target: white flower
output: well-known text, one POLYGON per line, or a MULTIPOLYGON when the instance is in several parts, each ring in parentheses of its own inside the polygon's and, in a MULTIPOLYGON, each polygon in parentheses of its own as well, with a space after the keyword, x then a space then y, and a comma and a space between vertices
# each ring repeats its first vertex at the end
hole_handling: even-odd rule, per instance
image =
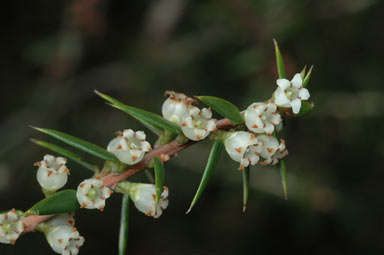
POLYGON ((122 162, 126 164, 132 165, 137 163, 142 160, 146 152, 151 151, 151 145, 145 140, 146 136, 143 131, 139 131, 135 132, 131 129, 127 129, 122 132, 117 132, 117 137, 112 140, 108 145, 107 150, 112 153, 122 162))
POLYGON ((105 200, 113 193, 112 190, 104 186, 102 181, 98 179, 86 179, 78 186, 77 191, 77 199, 82 208, 93 209, 98 209, 103 212, 105 205, 105 200))
POLYGON ((46 237, 48 242, 53 250, 57 253, 64 255, 76 255, 79 253, 79 249, 83 244, 85 240, 74 227, 66 225, 59 225, 61 226, 56 226, 49 229, 46 233, 46 237))
POLYGON ((258 140, 253 133, 243 131, 235 132, 227 138, 226 138, 224 142, 225 148, 230 157, 235 161, 240 162, 239 171, 246 167, 250 164, 255 166, 259 160, 259 154, 261 150, 261 146, 258 145, 258 140))
POLYGON ((271 165, 275 165, 281 158, 285 157, 288 153, 288 152, 285 148, 285 142, 282 138, 280 144, 279 143, 279 142, 275 137, 271 136, 264 135, 260 135, 257 137, 258 139, 262 149, 259 155, 265 159, 265 161, 261 162, 262 165, 271 164, 271 165))
POLYGON ((183 124, 185 117, 186 119, 189 115, 189 108, 193 102, 196 102, 196 100, 192 98, 188 97, 184 94, 180 93, 177 93, 173 91, 166 91, 165 94, 171 96, 163 103, 162 108, 162 113, 164 118, 179 125, 183 124))
POLYGON ((281 121, 281 116, 277 112, 277 105, 272 102, 268 102, 266 103, 254 103, 249 106, 245 112, 245 122, 248 129, 256 133, 267 133, 269 136, 274 130, 274 126, 278 125, 281 121))
POLYGON ((39 166, 37 173, 37 179, 39 183, 44 190, 52 192, 57 190, 63 187, 66 183, 68 179, 68 174, 70 174, 69 170, 65 165, 67 161, 66 158, 60 157, 55 157, 49 154, 45 155, 43 160, 34 164, 35 166, 39 166))
POLYGON ((216 130, 216 126, 215 122, 212 118, 212 112, 208 109, 204 107, 201 111, 198 107, 190 106, 190 114, 184 121, 181 125, 182 130, 185 136, 191 140, 198 141, 207 137, 211 131, 216 130))
POLYGON ((292 111, 296 114, 299 113, 301 106, 301 100, 305 100, 309 99, 310 95, 308 90, 302 86, 303 81, 300 73, 295 74, 294 78, 290 81, 286 79, 278 79, 277 82, 278 87, 274 93, 274 96, 276 105, 283 107, 292 107, 292 111))
POLYGON ((63 225, 74 226, 75 224, 75 219, 73 218, 73 214, 65 213, 64 214, 60 214, 51 219, 47 221, 47 223, 53 226, 58 226, 63 225))
POLYGON ((15 209, 12 209, 12 210, 6 213, 0 214, 0 243, 10 244, 14 244, 20 235, 24 230, 24 225, 22 220, 17 213, 15 209))
POLYGON ((131 199, 134 203, 137 209, 148 216, 151 216, 155 218, 159 218, 162 214, 162 211, 166 209, 168 205, 168 200, 167 198, 169 193, 168 188, 164 186, 162 194, 158 204, 156 206, 156 190, 155 185, 151 184, 139 183, 129 183, 129 195, 131 199))

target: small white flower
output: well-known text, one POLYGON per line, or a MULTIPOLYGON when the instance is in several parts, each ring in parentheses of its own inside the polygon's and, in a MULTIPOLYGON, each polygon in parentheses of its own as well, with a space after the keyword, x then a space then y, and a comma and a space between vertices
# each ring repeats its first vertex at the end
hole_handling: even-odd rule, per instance
POLYGON ((49 154, 45 155, 43 160, 34 164, 35 166, 39 166, 37 173, 37 179, 42 188, 47 191, 53 192, 63 187, 66 183, 68 179, 69 171, 65 164, 67 162, 66 158, 60 157, 55 157, 49 154))
POLYGON ((148 216, 151 216, 155 218, 159 218, 162 214, 162 211, 166 209, 169 203, 167 198, 169 193, 168 188, 164 186, 162 194, 158 204, 156 206, 156 190, 155 185, 151 184, 139 183, 130 183, 129 188, 129 195, 131 199, 134 203, 137 209, 148 216))
POLYGON ((77 191, 77 199, 82 208, 93 209, 98 209, 103 212, 105 205, 105 200, 113 193, 112 190, 104 186, 102 181, 98 179, 86 179, 78 186, 77 191))
POLYGON ((278 79, 277 82, 278 87, 274 93, 274 96, 276 105, 283 107, 292 107, 292 111, 296 114, 299 113, 301 106, 301 101, 309 99, 310 95, 308 90, 302 86, 303 81, 300 73, 295 74, 294 78, 290 81, 286 79, 278 79))
POLYGON ((274 126, 278 125, 281 121, 281 116, 277 112, 277 105, 272 102, 265 103, 254 103, 249 106, 245 112, 245 122, 248 129, 256 133, 266 133, 270 136, 274 130, 274 126))
POLYGON ((258 145, 258 140, 253 133, 243 131, 235 132, 227 138, 226 138, 224 142, 225 148, 230 157, 235 161, 240 162, 239 171, 246 167, 250 164, 255 166, 259 160, 259 154, 261 150, 261 146, 258 145))
POLYGON ((77 231, 75 227, 66 225, 61 225, 50 228, 46 233, 46 237, 48 242, 53 250, 57 253, 64 255, 76 255, 79 253, 79 249, 83 244, 85 240, 84 237, 80 236, 79 232, 77 231))
POLYGON ((191 140, 198 141, 207 137, 211 131, 216 130, 216 126, 215 122, 212 118, 212 112, 208 109, 204 107, 201 111, 198 107, 190 106, 190 114, 184 121, 181 125, 182 130, 185 136, 191 140))
POLYGON ((24 225, 22 220, 17 213, 15 209, 12 209, 12 210, 6 213, 2 214, 0 214, 0 243, 11 244, 15 244, 16 241, 20 235, 24 230, 24 225))
POLYGON ((285 157, 288 153, 288 152, 285 148, 285 142, 282 138, 280 144, 279 143, 279 142, 275 137, 271 136, 264 135, 260 135, 257 137, 258 139, 262 149, 260 153, 260 156, 264 158, 266 160, 260 163, 263 165, 267 165, 268 164, 275 165, 281 158, 285 157))
POLYGON ((189 108, 193 102, 196 102, 196 100, 192 98, 188 97, 184 94, 180 93, 177 93, 173 91, 166 91, 165 94, 171 96, 163 103, 162 108, 162 113, 164 118, 179 125, 183 124, 185 117, 186 119, 189 115, 189 108))
POLYGON ((73 214, 65 213, 64 214, 60 214, 51 219, 47 221, 47 223, 53 226, 58 226, 63 225, 74 226, 75 224, 75 219, 73 218, 73 214))
POLYGON ((117 132, 117 137, 112 140, 107 146, 107 150, 112 153, 122 162, 126 164, 132 165, 137 163, 142 160, 146 152, 151 151, 151 145, 145 140, 146 136, 143 131, 139 131, 135 132, 131 129, 127 129, 122 132, 117 132))

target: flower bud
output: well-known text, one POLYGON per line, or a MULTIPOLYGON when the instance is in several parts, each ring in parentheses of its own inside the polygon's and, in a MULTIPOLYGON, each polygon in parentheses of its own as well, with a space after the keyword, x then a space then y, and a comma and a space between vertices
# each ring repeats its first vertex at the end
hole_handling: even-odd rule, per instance
POLYGON ((20 235, 24 230, 24 225, 21 218, 20 218, 15 209, 12 209, 12 210, 6 213, 0 214, 0 243, 10 244, 14 244, 20 235))
POLYGON ((139 131, 135 132, 131 129, 127 129, 122 132, 117 132, 117 137, 112 140, 108 145, 107 150, 112 153, 122 162, 126 164, 132 165, 137 163, 142 160, 146 152, 151 151, 151 145, 145 140, 146 136, 143 131, 139 131))
POLYGON ((299 113, 301 106, 301 101, 309 99, 310 95, 308 90, 302 86, 303 81, 301 76, 298 72, 291 81, 284 79, 278 79, 277 82, 278 87, 274 93, 273 97, 276 105, 278 106, 290 108, 291 107, 294 114, 299 113))
POLYGON ((235 161, 240 162, 239 171, 246 167, 250 164, 255 166, 259 160, 259 154, 261 150, 261 146, 258 145, 258 140, 253 133, 243 131, 235 132, 227 138, 226 138, 224 142, 225 148, 230 157, 235 161))
POLYGON ((37 173, 37 180, 42 188, 46 191, 53 192, 63 187, 66 183, 68 179, 68 174, 70 174, 69 170, 65 165, 67 161, 66 158, 60 157, 55 157, 49 154, 45 155, 43 160, 34 164, 35 166, 39 166, 37 173))
POLYGON ((74 227, 66 225, 58 225, 60 226, 55 226, 49 229, 46 233, 46 237, 48 242, 53 250, 57 253, 64 255, 76 255, 79 253, 79 249, 83 244, 85 240, 74 227))
POLYGON ((137 209, 148 216, 151 216, 155 218, 159 218, 162 214, 162 211, 166 209, 169 203, 167 198, 169 193, 168 188, 164 186, 162 194, 158 204, 156 206, 156 190, 155 185, 151 184, 137 183, 129 183, 129 195, 131 199, 134 203, 137 209))
POLYGON ((162 108, 162 113, 164 118, 179 125, 183 124, 185 117, 186 119, 189 115, 189 108, 193 102, 196 102, 196 100, 192 98, 188 97, 184 94, 180 93, 177 93, 173 91, 166 91, 165 94, 171 96, 163 103, 162 108))
POLYGON ((266 133, 270 136, 274 130, 274 126, 278 125, 281 121, 281 116, 277 112, 277 105, 271 102, 267 103, 254 103, 249 106, 245 112, 245 122, 248 129, 256 133, 266 133))
POLYGON ((198 141, 207 137, 210 133, 212 131, 216 130, 216 126, 215 122, 212 118, 212 112, 208 109, 204 107, 201 111, 199 108, 191 106, 190 109, 190 114, 184 121, 181 125, 182 130, 185 136, 191 140, 198 141))
POLYGON ((93 209, 98 209, 103 212, 105 205, 105 200, 110 197, 113 191, 107 187, 105 187, 102 181, 98 179, 86 179, 78 186, 77 191, 77 199, 82 208, 93 209))

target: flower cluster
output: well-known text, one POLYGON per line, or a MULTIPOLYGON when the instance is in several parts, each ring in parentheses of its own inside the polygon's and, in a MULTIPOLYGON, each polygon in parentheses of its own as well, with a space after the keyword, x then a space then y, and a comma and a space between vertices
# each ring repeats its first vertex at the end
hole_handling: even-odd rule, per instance
POLYGON ((212 118, 212 114, 211 110, 206 108, 201 109, 191 104, 197 101, 181 93, 177 93, 172 91, 167 91, 165 95, 169 94, 170 96, 163 104, 162 109, 163 117, 168 120, 180 125, 183 132, 186 137, 194 141, 198 141, 206 138, 211 132, 216 130, 216 126, 215 122, 212 118))
POLYGON ((224 142, 226 151, 233 160, 240 163, 239 171, 245 167, 258 164, 261 157, 264 160, 259 163, 262 165, 275 165, 289 153, 285 147, 285 142, 282 138, 280 141, 272 135, 282 123, 282 118, 279 112, 279 108, 292 108, 292 112, 296 114, 299 113, 301 106, 301 100, 307 100, 310 96, 308 90, 302 87, 303 82, 301 74, 296 74, 291 82, 285 79, 278 79, 277 82, 278 87, 273 94, 272 99, 266 102, 260 102, 252 103, 244 112, 244 118, 246 126, 249 131, 239 131, 228 134, 224 142))
POLYGON ((14 244, 20 235, 24 230, 24 225, 20 216, 15 209, 12 209, 12 210, 6 213, 0 214, 0 243, 10 244, 14 244))

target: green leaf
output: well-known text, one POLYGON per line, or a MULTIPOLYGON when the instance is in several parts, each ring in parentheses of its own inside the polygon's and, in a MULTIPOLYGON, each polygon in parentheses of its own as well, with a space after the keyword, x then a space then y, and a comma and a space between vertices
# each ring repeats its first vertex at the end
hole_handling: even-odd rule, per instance
POLYGON ((129 217, 129 196, 128 194, 124 194, 122 200, 121 215, 120 222, 119 241, 119 250, 118 254, 121 255, 126 255, 128 237, 129 217))
POLYGON ((224 117, 228 118, 231 121, 236 124, 240 124, 244 123, 244 121, 242 117, 238 108, 230 102, 221 98, 210 96, 197 96, 198 99, 209 106, 217 112, 224 117))
POLYGON ((59 131, 48 129, 35 127, 31 127, 41 132, 51 136, 69 145, 86 152, 99 158, 116 162, 120 162, 119 161, 113 154, 98 146, 81 139, 64 133, 59 131))
POLYGON ((76 190, 64 190, 54 194, 53 195, 42 200, 37 203, 24 214, 27 215, 45 215, 65 213, 72 212, 78 210, 80 206, 77 200, 76 194, 76 190))
POLYGON ((111 103, 111 107, 112 106, 128 114, 134 118, 138 120, 150 129, 155 131, 158 135, 164 129, 169 131, 175 134, 182 134, 181 128, 177 125, 165 119, 161 116, 157 114, 146 111, 141 109, 126 105, 119 101, 109 96, 96 91, 94 92, 107 101, 111 103))
POLYGON ((161 195, 163 191, 164 178, 165 174, 163 163, 157 156, 155 157, 154 158, 154 167, 155 177, 156 195, 156 205, 160 201, 161 195))
POLYGON ((305 65, 300 74, 302 79, 304 80, 306 73, 307 65, 305 65))
POLYGON ((284 64, 283 59, 280 52, 278 45, 275 39, 273 39, 275 48, 276 60, 277 67, 279 79, 283 79, 286 78, 286 73, 284 64))
POLYGON ((285 160, 281 159, 279 165, 280 175, 283 188, 284 196, 284 197, 287 201, 287 171, 286 167, 285 160))
POLYGON ((196 193, 187 212, 187 214, 189 213, 200 197, 208 183, 216 167, 223 149, 223 144, 221 140, 217 139, 216 139, 211 149, 211 150, 203 175, 196 193))
POLYGON ((246 210, 248 198, 249 190, 249 180, 250 168, 249 166, 245 168, 242 171, 243 190, 243 212, 247 211, 246 210))
POLYGON ((306 87, 308 85, 311 75, 313 67, 312 65, 311 67, 304 79, 303 83, 303 87, 306 87))
POLYGON ((298 112, 297 116, 300 116, 305 114, 312 110, 313 107, 311 103, 307 101, 302 101, 301 103, 301 107, 299 113, 298 112))
POLYGON ((32 142, 38 145, 48 149, 61 155, 67 158, 71 159, 79 164, 84 167, 95 172, 99 170, 98 166, 87 162, 78 155, 72 152, 54 144, 39 140, 31 139, 32 142))

